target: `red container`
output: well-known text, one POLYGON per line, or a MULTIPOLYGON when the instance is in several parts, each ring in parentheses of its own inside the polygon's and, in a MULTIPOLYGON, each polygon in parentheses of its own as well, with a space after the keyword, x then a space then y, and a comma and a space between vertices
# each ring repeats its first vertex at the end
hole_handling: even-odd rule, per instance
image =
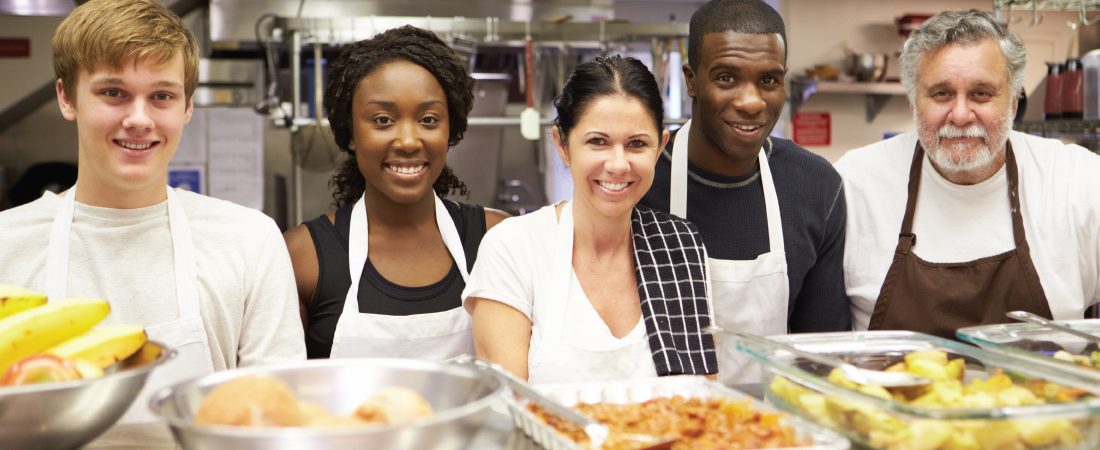
POLYGON ((1048 74, 1046 78, 1045 96, 1044 103, 1044 118, 1048 120, 1061 118, 1061 108, 1062 80, 1061 76, 1062 70, 1062 63, 1047 63, 1048 67, 1048 74))
POLYGON ((1061 76, 1061 118, 1066 119, 1083 119, 1083 72, 1081 64, 1078 59, 1070 59, 1066 61, 1065 70, 1061 76))
POLYGON ((897 18, 895 21, 899 35, 907 38, 911 32, 917 29, 925 21, 932 16, 929 14, 916 14, 910 13, 897 18))

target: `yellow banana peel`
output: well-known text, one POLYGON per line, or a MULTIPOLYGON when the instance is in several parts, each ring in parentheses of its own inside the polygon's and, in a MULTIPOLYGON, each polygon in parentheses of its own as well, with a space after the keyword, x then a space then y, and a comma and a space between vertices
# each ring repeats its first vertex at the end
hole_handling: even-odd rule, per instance
POLYGON ((28 309, 40 306, 45 304, 47 299, 45 294, 44 294, 20 287, 11 285, 0 284, 0 319, 7 317, 28 309))
POLYGON ((49 348, 44 352, 68 359, 89 361, 101 369, 103 369, 134 354, 146 342, 147 338, 143 327, 138 325, 120 325, 101 326, 49 348))
POLYGON ((110 313, 110 307, 107 301, 102 299, 85 299, 76 298, 47 303, 47 305, 23 311, 0 320, 0 373, 5 372, 11 364, 25 357, 38 353, 87 331, 104 319, 110 313))

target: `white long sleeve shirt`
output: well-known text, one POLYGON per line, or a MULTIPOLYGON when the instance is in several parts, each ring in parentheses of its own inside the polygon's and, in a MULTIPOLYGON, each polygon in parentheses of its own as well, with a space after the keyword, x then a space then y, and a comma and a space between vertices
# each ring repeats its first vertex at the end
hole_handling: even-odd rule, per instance
MULTIPOLYGON (((1019 191, 1024 227, 1032 258, 1055 319, 1081 318, 1085 309, 1100 300, 1100 157, 1081 147, 1012 131, 1009 136, 1019 168, 1019 191)), ((848 152, 835 165, 843 177, 848 209, 844 270, 846 291, 850 298, 855 330, 866 330, 896 247, 906 204, 910 164, 918 137, 912 132, 848 152)), ((968 186, 955 185, 942 177, 925 158, 913 227, 917 240, 913 251, 927 262, 964 262, 1001 253, 1014 248, 1005 167, 985 182, 968 186)))

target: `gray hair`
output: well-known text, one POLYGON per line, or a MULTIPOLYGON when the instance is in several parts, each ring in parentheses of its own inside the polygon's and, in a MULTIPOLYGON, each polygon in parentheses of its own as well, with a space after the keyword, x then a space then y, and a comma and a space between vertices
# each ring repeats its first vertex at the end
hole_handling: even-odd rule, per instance
POLYGON ((1009 32, 1006 26, 998 22, 992 14, 974 9, 963 10, 942 12, 925 21, 917 30, 913 31, 905 43, 900 58, 901 78, 911 104, 915 104, 916 86, 921 60, 924 55, 938 50, 950 44, 974 44, 987 39, 996 39, 1006 62, 1012 99, 1016 99, 1022 90, 1026 57, 1026 49, 1017 36, 1009 32))

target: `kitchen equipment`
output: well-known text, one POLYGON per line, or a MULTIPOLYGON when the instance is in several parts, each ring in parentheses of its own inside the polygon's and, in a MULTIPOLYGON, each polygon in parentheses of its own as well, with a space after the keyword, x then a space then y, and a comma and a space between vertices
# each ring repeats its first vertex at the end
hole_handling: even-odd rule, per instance
POLYGON ((1045 80, 1044 99, 1044 119, 1048 120, 1061 119, 1061 114, 1062 76, 1063 68, 1062 64, 1057 62, 1047 62, 1048 72, 1045 80))
POLYGON ((1012 311, 1005 314, 1007 317, 1021 321, 1039 324, 1055 330, 1074 335, 1094 343, 1100 343, 1100 336, 1095 335, 1074 329, 1070 327, 1062 325, 1053 321, 1025 311, 1012 311))
POLYGON ((1083 69, 1083 108, 1084 118, 1088 120, 1100 119, 1100 49, 1088 51, 1085 55, 1080 57, 1083 69))
POLYGON ((540 119, 538 110, 535 108, 534 93, 535 88, 534 79, 534 46, 533 41, 530 35, 530 22, 526 22, 527 31, 525 40, 524 63, 524 75, 526 91, 526 107, 522 112, 520 116, 520 130, 523 137, 528 140, 535 141, 539 139, 540 119))
POLYGON ((928 14, 921 14, 909 13, 895 19, 895 22, 899 35, 908 39, 909 34, 919 28, 925 21, 932 16, 928 14))
POLYGON ((844 372, 848 379, 861 384, 871 384, 889 388, 902 388, 924 386, 932 382, 931 380, 902 372, 887 372, 879 370, 870 370, 857 367, 840 359, 824 355, 801 350, 794 345, 790 345, 763 337, 731 330, 727 330, 711 325, 703 330, 710 333, 725 333, 756 344, 766 346, 774 346, 801 358, 821 364, 838 368, 844 372))
POLYGON ((91 379, 0 388, 0 448, 25 450, 44 449, 70 449, 77 448, 93 440, 113 425, 127 410, 141 391, 149 375, 156 367, 175 356, 174 350, 168 349, 153 341, 148 341, 139 351, 129 358, 112 366, 103 377, 91 379))
MULTIPOLYGON (((1055 359, 1054 355, 1060 351, 1077 358, 1091 359, 1094 352, 1100 351, 1100 347, 1093 341, 1073 333, 1067 333, 1044 325, 1026 322, 976 326, 959 329, 956 334, 962 340, 978 345, 991 352, 1001 353, 1028 360, 1033 364, 1050 367, 1060 372, 1073 375, 1100 386, 1100 367, 1091 368, 1078 363, 1055 359)), ((1057 321, 1059 325, 1092 335, 1100 335, 1100 318, 1087 320, 1057 321)))
MULTIPOLYGON (((721 397, 732 401, 747 402, 751 409, 762 412, 776 413, 776 409, 739 391, 724 386, 701 376, 672 376, 644 379, 635 379, 618 382, 560 383, 541 385, 534 388, 555 403, 570 407, 579 403, 639 403, 655 398, 676 396, 708 398, 721 397)), ((548 426, 527 409, 525 403, 519 401, 509 403, 512 417, 518 427, 544 448, 552 450, 578 450, 578 445, 552 427, 548 426)), ((838 434, 796 416, 787 416, 780 420, 782 424, 792 427, 796 437, 808 443, 799 450, 844 450, 850 447, 849 441, 838 434)))
POLYGON ((849 74, 854 77, 857 81, 864 82, 879 82, 885 79, 886 72, 889 56, 884 53, 852 53, 849 57, 849 74))
MULTIPOLYGON (((1100 385, 1051 368, 1033 364, 1028 360, 986 351, 964 344, 924 334, 904 331, 870 331, 864 332, 818 333, 778 336, 760 342, 742 341, 737 346, 765 366, 766 375, 765 397, 781 409, 796 413, 842 433, 860 445, 891 450, 908 448, 939 449, 954 448, 1091 449, 1100 448, 1100 398, 1095 397, 1100 385), (965 397, 970 406, 953 409, 900 401, 897 396, 883 396, 872 389, 846 387, 826 379, 834 367, 800 359, 770 341, 794 345, 804 350, 840 358, 862 367, 885 368, 903 359, 907 353, 924 350, 942 350, 952 358, 962 358, 966 363, 965 377, 968 383, 982 379, 990 393, 981 399, 965 397), (1011 406, 987 406, 1000 395, 1006 396, 1004 402, 1014 393, 1023 401, 1027 396, 1020 392, 1021 387, 1035 395, 1029 387, 1053 394, 1078 392, 1091 394, 1067 402, 1011 406), (1015 387, 1010 393, 1003 393, 1006 387, 1015 387), (997 376, 1000 370, 1009 377, 997 376)), ((950 396, 955 391, 948 381, 938 393, 950 396)))
POLYGON ((1062 75, 1061 108, 1061 117, 1064 119, 1083 119, 1083 72, 1081 66, 1080 60, 1072 58, 1065 62, 1065 69, 1062 75))
POLYGON ((152 410, 166 421, 184 450, 205 450, 224 449, 245 450, 316 449, 335 450, 410 449, 459 450, 466 449, 485 419, 491 405, 498 401, 504 387, 498 378, 474 367, 411 359, 335 359, 331 360, 313 360, 269 366, 244 368, 220 372, 157 391, 149 403, 152 410), (405 424, 321 429, 244 427, 198 425, 193 422, 194 415, 206 393, 229 380, 251 376, 268 376, 284 381, 300 400, 314 403, 336 414, 344 414, 353 410, 379 388, 400 385, 415 390, 429 402, 435 411, 435 416, 405 424))

